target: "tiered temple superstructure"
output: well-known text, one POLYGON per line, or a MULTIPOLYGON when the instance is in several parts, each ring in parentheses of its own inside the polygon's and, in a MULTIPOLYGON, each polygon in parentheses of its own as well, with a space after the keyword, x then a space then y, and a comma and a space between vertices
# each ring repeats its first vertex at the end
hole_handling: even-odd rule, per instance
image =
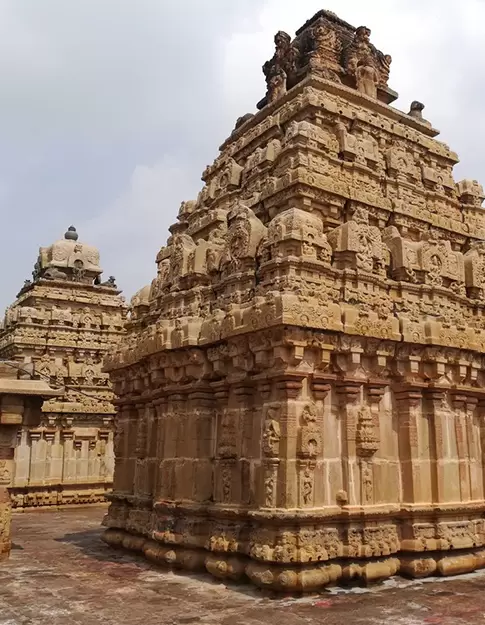
POLYGON ((52 387, 63 391, 61 396, 50 399, 43 404, 42 413, 33 413, 24 419, 15 450, 15 459, 10 491, 14 508, 74 504, 101 503, 112 486, 113 466, 113 422, 115 411, 112 401, 113 395, 107 374, 102 371, 102 361, 106 352, 122 337, 126 308, 113 277, 102 283, 98 249, 78 241, 77 231, 70 226, 63 239, 46 248, 41 248, 31 281, 26 281, 14 304, 8 308, 0 334, 0 358, 16 361, 20 368, 33 367, 34 378, 49 382, 52 387))
POLYGON ((463 572, 485 566, 485 225, 482 187, 473 180, 454 181, 453 169, 458 159, 423 116, 423 104, 414 101, 406 114, 390 106, 397 96, 388 86, 391 58, 372 46, 368 27, 355 28, 323 10, 301 27, 294 39, 279 31, 274 56, 264 66, 268 92, 255 113, 242 116, 212 165, 203 174, 204 187, 196 200, 183 203, 166 246, 157 254, 158 276, 134 298, 127 337, 107 362, 118 401, 114 490, 104 532, 107 543, 143 552, 149 559, 185 569, 205 569, 218 578, 247 578, 259 586, 284 591, 313 590, 335 581, 382 579, 398 572, 414 576, 463 572))

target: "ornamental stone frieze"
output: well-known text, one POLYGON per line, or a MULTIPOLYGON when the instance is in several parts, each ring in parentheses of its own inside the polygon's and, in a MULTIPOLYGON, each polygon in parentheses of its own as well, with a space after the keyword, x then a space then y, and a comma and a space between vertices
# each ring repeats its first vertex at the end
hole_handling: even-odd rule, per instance
POLYGON ((389 106, 398 96, 389 86, 391 57, 374 48, 368 27, 354 28, 328 11, 319 11, 293 37, 278 31, 272 58, 263 67, 267 90, 255 114, 242 115, 213 163, 203 173, 204 186, 196 200, 183 202, 166 244, 157 255, 157 276, 132 299, 126 337, 104 361, 117 397, 114 487, 106 523, 105 542, 142 552, 149 560, 185 570, 205 570, 217 578, 246 579, 261 587, 282 591, 313 591, 335 581, 378 580, 401 572, 415 577, 472 571, 485 565, 485 356, 485 215, 482 208, 483 189, 477 181, 452 178, 458 156, 436 138, 439 133, 425 117, 424 104, 414 100, 407 114, 389 106))
POLYGON ((49 383, 58 390, 56 396, 44 401, 42 410, 25 418, 18 434, 10 492, 14 508, 74 504, 101 503, 112 486, 114 462, 113 455, 113 422, 115 411, 109 375, 101 370, 105 353, 124 335, 125 306, 113 277, 103 282, 98 249, 78 241, 76 229, 70 226, 63 239, 40 250, 31 280, 26 281, 13 305, 8 308, 0 332, 0 358, 14 360, 20 369, 31 368, 34 378, 49 383))

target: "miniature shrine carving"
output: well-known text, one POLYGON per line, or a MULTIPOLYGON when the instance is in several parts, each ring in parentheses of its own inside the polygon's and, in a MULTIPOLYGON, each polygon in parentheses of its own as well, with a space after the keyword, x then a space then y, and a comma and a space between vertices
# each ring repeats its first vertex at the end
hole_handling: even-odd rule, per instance
MULTIPOLYGON (((166 244, 157 255, 157 276, 132 299, 126 335, 104 362, 117 396, 116 468, 104 539, 108 544, 141 552, 152 561, 187 570, 205 570, 217 578, 248 579, 258 586, 284 592, 313 591, 332 583, 360 579, 368 583, 400 573, 416 577, 472 571, 485 565, 485 389, 485 222, 482 187, 477 181, 452 179, 458 156, 437 139, 438 133, 422 115, 423 105, 415 100, 407 114, 389 106, 398 96, 388 85, 391 57, 374 48, 368 27, 355 28, 328 11, 320 11, 291 37, 282 31, 276 35, 274 56, 263 67, 267 91, 255 114, 241 116, 213 164, 203 172, 204 187, 195 201, 183 204, 166 244), (143 460, 136 451, 139 436, 143 441, 143 460)), ((36 320, 37 310, 25 310, 25 315, 36 320)))

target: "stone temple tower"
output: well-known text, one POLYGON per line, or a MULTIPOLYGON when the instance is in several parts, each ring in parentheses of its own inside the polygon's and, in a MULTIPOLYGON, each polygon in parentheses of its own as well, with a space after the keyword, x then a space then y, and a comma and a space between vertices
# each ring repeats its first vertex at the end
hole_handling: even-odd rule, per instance
POLYGON ((18 362, 20 366, 34 371, 34 377, 48 381, 52 387, 63 390, 63 395, 44 401, 40 422, 38 415, 24 420, 15 451, 15 459, 10 491, 14 508, 22 507, 94 503, 105 501, 105 494, 112 487, 113 459, 113 420, 115 411, 112 401, 113 396, 107 374, 102 372, 102 361, 105 354, 123 335, 125 305, 113 277, 102 283, 98 249, 79 241, 75 228, 70 227, 63 238, 49 247, 41 248, 33 274, 33 281, 26 281, 13 305, 7 309, 0 335, 0 358, 18 362))
POLYGON ((183 203, 166 246, 157 254, 158 276, 135 299, 128 335, 106 363, 118 398, 115 473, 111 507, 105 521, 107 543, 143 552, 151 560, 186 569, 204 569, 219 578, 246 578, 260 586, 282 591, 313 590, 340 580, 374 580, 400 573, 416 576, 470 571, 485 565, 485 225, 482 188, 476 181, 452 179, 457 156, 435 137, 439 134, 423 116, 423 105, 415 101, 407 114, 391 106, 397 95, 388 85, 391 58, 373 47, 368 27, 352 27, 330 12, 320 11, 292 37, 281 31, 275 36, 275 54, 263 67, 268 90, 256 113, 242 116, 212 165, 203 172, 204 187, 196 200, 183 203))

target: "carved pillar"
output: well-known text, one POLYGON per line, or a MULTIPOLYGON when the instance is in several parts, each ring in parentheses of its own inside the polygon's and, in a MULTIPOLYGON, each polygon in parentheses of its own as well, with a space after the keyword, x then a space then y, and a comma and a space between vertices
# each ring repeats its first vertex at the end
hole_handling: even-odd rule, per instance
POLYGON ((379 410, 380 402, 384 394, 385 386, 378 384, 369 384, 367 388, 367 396, 368 404, 364 403, 358 411, 357 416, 356 448, 360 466, 361 476, 361 489, 360 500, 362 505, 373 505, 376 501, 374 490, 374 482, 375 478, 374 473, 373 458, 379 448, 379 410))
POLYGON ((271 396, 271 385, 268 383, 263 383, 259 388, 259 393, 261 401, 261 412, 262 416, 261 437, 260 445, 262 462, 261 461, 262 482, 263 486, 262 495, 259 502, 261 506, 270 507, 276 507, 278 494, 278 475, 280 460, 281 427, 280 422, 281 408, 279 403, 267 403, 271 396))
POLYGON ((477 412, 479 421, 480 429, 480 450, 481 472, 481 485, 482 491, 481 498, 485 498, 485 398, 480 398, 478 402, 477 408, 477 412))
POLYGON ((158 463, 156 457, 158 434, 158 415, 155 407, 152 402, 146 406, 145 418, 147 430, 146 453, 146 462, 145 475, 146 493, 152 501, 155 494, 155 486, 158 463))
POLYGON ((458 468, 460 495, 460 501, 470 501, 470 465, 468 441, 467 414, 467 396, 458 392, 451 393, 451 400, 454 411, 454 418, 457 458, 458 456, 458 468))
POLYGON ((236 499, 243 505, 248 505, 250 502, 252 486, 250 477, 251 475, 251 451, 254 435, 255 412, 254 407, 255 385, 250 383, 243 383, 234 387, 234 395, 239 408, 239 426, 240 430, 241 446, 239 450, 237 465, 237 478, 236 499))
POLYGON ((39 431, 29 431, 31 448, 30 461, 30 478, 29 480, 30 484, 38 484, 43 478, 43 461, 41 456, 43 439, 42 441, 42 433, 39 431))
POLYGON ((426 492, 422 482, 421 461, 419 450, 418 430, 418 420, 421 412, 422 396, 422 389, 414 387, 396 387, 395 392, 395 399, 397 404, 399 429, 398 434, 399 454, 401 469, 402 504, 409 505, 419 502, 431 500, 431 493, 426 492))
POLYGON ((231 503, 233 494, 233 484, 238 448, 238 424, 239 410, 234 407, 234 398, 230 397, 229 390, 225 382, 213 384, 216 407, 216 454, 214 488, 214 501, 226 505, 231 503))
POLYGON ((128 492, 128 485, 129 481, 128 470, 128 462, 127 453, 129 426, 130 422, 129 415, 129 409, 127 405, 120 405, 115 421, 115 432, 113 441, 114 463, 114 476, 113 489, 115 493, 119 493, 128 492))
POLYGON ((75 435, 73 444, 75 464, 75 472, 74 481, 78 483, 83 481, 83 458, 85 451, 84 452, 85 447, 83 439, 79 438, 78 439, 75 435))
POLYGON ((145 479, 145 473, 147 449, 147 437, 148 429, 147 404, 138 404, 135 406, 136 414, 136 425, 137 423, 136 435, 135 458, 133 494, 137 497, 144 498, 146 494, 145 492, 147 485, 145 479))
POLYGON ((98 478, 102 483, 111 482, 112 478, 112 431, 108 430, 100 429, 98 433, 98 445, 99 461, 98 478))
POLYGON ((74 452, 74 430, 69 429, 65 429, 62 431, 63 453, 62 483, 66 483, 73 482, 75 478, 75 469, 76 471, 74 452))
MULTIPOLYGON (((163 464, 159 464, 161 459, 165 457, 165 448, 167 421, 167 415, 168 405, 166 396, 157 399, 153 402, 158 425, 157 429, 156 452, 157 463, 154 487, 154 500, 163 499, 164 478, 163 469, 163 464)), ((115 480, 116 478, 116 470, 115 472, 115 480)))
POLYGON ((361 398, 361 382, 347 382, 338 383, 337 387, 342 425, 341 435, 342 439, 342 481, 348 497, 348 505, 353 506, 358 505, 360 500, 360 492, 357 467, 357 450, 356 441, 358 410, 358 404, 361 398))
POLYGON ((135 481, 136 465, 137 458, 136 451, 138 440, 138 419, 139 413, 136 405, 131 404, 126 407, 127 418, 125 422, 126 426, 126 431, 124 435, 125 457, 124 467, 125 466, 123 489, 124 493, 129 494, 134 494, 135 481))
POLYGON ((56 484, 62 484, 63 460, 63 452, 60 429, 56 427, 56 430, 52 432, 53 436, 51 451, 51 458, 50 475, 51 483, 56 484))
MULTIPOLYGON (((301 403, 298 399, 302 393, 304 376, 300 374, 284 374, 275 379, 275 387, 279 408, 279 420, 281 433, 280 450, 280 460, 277 480, 275 484, 277 491, 277 507, 292 508, 297 506, 300 495, 300 486, 305 471, 310 471, 310 478, 305 477, 306 480, 314 480, 314 464, 309 468, 303 465, 298 458, 298 443, 300 407, 301 403)), ((275 471, 274 463, 269 463, 266 468, 267 476, 275 471)))
POLYGON ((338 426, 339 420, 332 413, 331 404, 327 405, 327 398, 335 381, 334 376, 330 375, 313 375, 310 384, 312 396, 316 403, 317 411, 317 419, 314 424, 317 438, 311 436, 311 428, 306 433, 302 430, 307 440, 313 438, 316 444, 317 470, 320 478, 315 480, 315 506, 334 505, 337 492, 341 492, 340 471, 340 454, 338 448, 338 426), (326 434, 331 439, 326 441, 326 434), (338 470, 335 470, 338 463, 338 470))
POLYGON ((7 559, 9 556, 11 548, 10 532, 11 512, 11 504, 10 495, 8 488, 12 482, 14 451, 16 440, 17 428, 14 426, 0 424, 0 561, 7 559))
POLYGON ((196 438, 193 442, 194 474, 193 487, 191 496, 194 501, 201 502, 210 500, 213 488, 213 464, 216 420, 214 406, 214 395, 209 386, 202 386, 188 395, 188 404, 190 412, 194 417, 193 430, 196 438))
POLYGON ((99 458, 98 454, 99 446, 99 442, 96 438, 92 438, 88 440, 88 447, 87 470, 87 481, 90 482, 97 481, 99 473, 99 458))
MULTIPOLYGON (((29 433, 28 428, 24 427, 18 432, 18 441, 15 450, 14 467, 13 486, 18 487, 23 487, 28 485, 30 464, 30 458, 29 433)), ((62 473, 62 465, 61 467, 61 475, 62 473)))
POLYGON ((49 484, 55 483, 56 457, 56 452, 54 447, 56 432, 55 430, 45 430, 44 433, 45 448, 44 463, 44 483, 49 484))
POLYGON ((447 425, 445 420, 446 408, 446 394, 445 390, 431 389, 426 389, 425 395, 427 406, 427 412, 430 422, 430 439, 431 461, 432 487, 432 499, 433 503, 445 503, 448 499, 449 486, 446 481, 445 457, 444 434, 447 425))
POLYGON ((480 428, 477 408, 478 402, 478 398, 467 394, 466 409, 465 419, 466 419, 468 459, 470 478, 470 500, 477 501, 483 498, 481 471, 480 442, 480 428))

